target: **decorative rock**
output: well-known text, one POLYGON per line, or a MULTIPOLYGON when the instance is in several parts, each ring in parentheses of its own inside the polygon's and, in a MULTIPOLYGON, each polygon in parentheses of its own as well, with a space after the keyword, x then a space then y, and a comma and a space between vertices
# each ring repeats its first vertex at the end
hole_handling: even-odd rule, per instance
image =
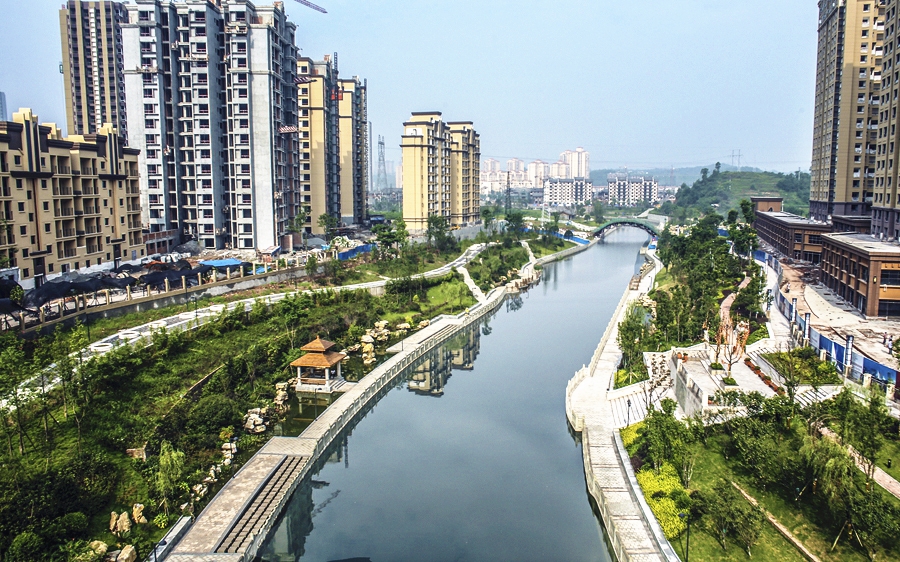
POLYGON ((121 550, 113 550, 115 551, 108 552, 105 558, 105 562, 116 562, 116 560, 118 556, 121 552, 121 550))
POLYGON ((116 511, 112 511, 110 515, 109 528, 110 532, 115 532, 116 528, 116 524, 118 519, 118 515, 116 511))
POLYGON ((383 320, 379 321, 374 324, 375 328, 379 330, 384 330, 388 324, 388 322, 383 320))
POLYGON ((137 553, 132 545, 126 545, 121 551, 117 557, 115 562, 137 562, 137 553))
POLYGON ((136 524, 145 524, 149 522, 142 514, 144 509, 144 505, 139 503, 134 503, 132 511, 132 518, 136 524))
POLYGON ((429 326, 430 323, 429 320, 423 320, 418 323, 418 328, 420 329, 429 326))
POLYGON ((288 383, 286 382, 280 382, 275 385, 276 390, 286 390, 288 387, 288 383))
POLYGON ((125 535, 131 531, 132 523, 127 512, 122 512, 119 516, 116 525, 116 532, 117 536, 125 535))
POLYGON ((103 556, 107 553, 108 549, 108 545, 102 541, 96 540, 89 543, 89 548, 98 556, 103 556))
POLYGON ((229 466, 232 464, 232 460, 228 458, 227 458, 223 461, 223 465, 228 466, 229 466))
POLYGON ((361 342, 365 344, 370 344, 374 343, 375 340, 371 335, 367 334, 360 338, 361 342))
POLYGON ((398 330, 409 330, 411 327, 409 323, 404 322, 404 323, 399 324, 397 327, 398 330))
POLYGON ((374 345, 371 343, 366 343, 362 348, 364 354, 369 354, 374 352, 374 345))

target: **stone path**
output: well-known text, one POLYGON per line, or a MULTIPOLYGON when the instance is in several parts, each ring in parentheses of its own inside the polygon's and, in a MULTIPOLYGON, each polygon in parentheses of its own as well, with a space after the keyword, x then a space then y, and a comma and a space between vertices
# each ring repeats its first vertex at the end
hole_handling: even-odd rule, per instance
POLYGON ((464 281, 471 292, 478 302, 484 302, 486 298, 482 290, 475 284, 466 268, 462 266, 456 269, 462 274, 464 281))
MULTIPOLYGON (((799 550, 803 556, 812 562, 820 562, 820 559, 811 552, 805 546, 797 537, 793 535, 787 527, 782 524, 767 510, 763 509, 763 512, 770 524, 772 524, 780 534, 781 534, 799 550)), ((756 499, 750 495, 734 482, 732 484, 742 495, 746 499, 753 505, 758 507, 759 505, 756 499)))

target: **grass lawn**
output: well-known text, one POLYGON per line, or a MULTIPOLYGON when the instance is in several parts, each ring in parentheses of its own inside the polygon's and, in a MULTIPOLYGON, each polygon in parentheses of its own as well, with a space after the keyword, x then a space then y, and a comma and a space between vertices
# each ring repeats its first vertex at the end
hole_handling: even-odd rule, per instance
POLYGON ((655 281, 655 290, 665 290, 670 288, 676 285, 676 281, 674 277, 670 273, 668 268, 664 268, 656 274, 655 281))
POLYGON ((894 439, 887 438, 880 454, 878 455, 877 466, 899 481, 900 479, 900 442, 894 439), (890 458, 892 462, 892 466, 888 469, 887 462, 890 458))
POLYGON ((646 373, 641 374, 639 373, 630 373, 624 369, 619 369, 615 375, 614 389, 618 389, 627 386, 640 382, 649 378, 646 373))
MULTIPOLYGON (((752 481, 733 471, 723 453, 728 440, 727 436, 717 435, 710 438, 707 448, 701 448, 699 457, 696 463, 691 486, 710 491, 720 477, 737 483, 758 501, 762 507, 773 514, 777 520, 788 528, 802 543, 823 561, 834 561, 863 562, 868 560, 863 551, 850 545, 844 536, 833 552, 829 552, 834 538, 830 531, 816 525, 812 522, 809 504, 802 502, 797 503, 783 499, 779 494, 757 488, 752 481)), ((695 534, 692 526, 692 552, 696 543, 711 542, 710 552, 716 552, 716 557, 708 558, 700 557, 701 560, 718 560, 722 552, 721 547, 712 535, 704 531, 695 534), (703 537, 695 541, 696 536, 703 537)), ((753 551, 753 560, 781 560, 783 547, 778 547, 769 558, 758 556, 756 550, 753 551)), ((800 560, 799 553, 784 539, 777 535, 783 545, 800 560)), ((766 528, 777 534, 773 527, 767 523, 766 528)), ((740 553, 739 547, 734 546, 734 551, 740 553)))
POLYGON ((537 242, 537 240, 529 240, 528 242, 530 247, 536 258, 541 258, 576 246, 576 243, 569 241, 562 240, 562 246, 546 246, 537 242))
POLYGON ((401 312, 391 312, 384 315, 383 319, 391 323, 397 323, 412 320, 414 324, 423 319, 430 319, 441 314, 456 314, 472 306, 477 302, 462 280, 453 280, 427 289, 427 298, 419 303, 421 311, 413 313, 409 311, 401 312), (465 295, 460 298, 461 292, 459 286, 465 287, 465 295))

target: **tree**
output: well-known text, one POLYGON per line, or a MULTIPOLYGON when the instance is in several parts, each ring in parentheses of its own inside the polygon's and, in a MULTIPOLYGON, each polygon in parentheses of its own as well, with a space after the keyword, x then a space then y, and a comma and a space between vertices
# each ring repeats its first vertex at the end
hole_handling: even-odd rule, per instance
POLYGON ((304 239, 306 222, 308 218, 309 214, 306 207, 301 206, 294 218, 292 222, 291 229, 295 232, 301 234, 301 246, 305 246, 304 239))
POLYGON ((869 388, 869 393, 866 407, 854 408, 851 418, 852 429, 851 442, 862 458, 868 480, 871 481, 874 476, 877 457, 884 445, 884 434, 887 430, 890 420, 884 402, 884 396, 877 387, 869 388))
POLYGON ((308 277, 313 278, 318 272, 318 261, 315 255, 311 254, 308 258, 305 266, 305 270, 308 277))
POLYGON ((753 203, 750 200, 744 199, 740 201, 740 206, 744 221, 748 225, 752 225, 755 220, 755 211, 753 203))
POLYGON ((319 217, 317 222, 318 226, 325 231, 326 241, 330 242, 338 225, 338 219, 333 216, 323 212, 319 217))
POLYGON ((594 200, 592 204, 591 215, 595 223, 599 225, 606 221, 604 214, 604 207, 602 201, 598 200, 594 200))
POLYGON ((485 206, 481 208, 480 215, 482 219, 484 227, 490 232, 491 236, 493 235, 493 227, 494 215, 490 207, 485 206))
POLYGON ((159 460, 159 466, 154 484, 157 491, 163 498, 163 502, 166 515, 168 516, 168 501, 172 496, 180 484, 182 474, 184 467, 184 453, 180 451, 176 451, 168 441, 162 441, 160 449, 159 460))
POLYGON ((629 379, 632 373, 643 373, 643 355, 641 342, 647 334, 646 313, 642 307, 633 302, 629 306, 623 319, 618 326, 617 343, 623 355, 623 367, 629 371, 629 379))
POLYGON ((744 548, 749 558, 751 555, 751 548, 757 544, 760 538, 765 517, 760 507, 751 505, 747 503, 736 503, 733 511, 734 525, 734 534, 738 542, 744 548))
POLYGON ((507 229, 517 241, 524 227, 524 216, 521 211, 516 210, 510 212, 506 218, 507 222, 507 229))
POLYGON ((451 249, 455 246, 455 240, 452 235, 448 233, 448 224, 445 217, 438 215, 430 215, 427 219, 426 237, 431 245, 441 252, 447 251, 451 249))

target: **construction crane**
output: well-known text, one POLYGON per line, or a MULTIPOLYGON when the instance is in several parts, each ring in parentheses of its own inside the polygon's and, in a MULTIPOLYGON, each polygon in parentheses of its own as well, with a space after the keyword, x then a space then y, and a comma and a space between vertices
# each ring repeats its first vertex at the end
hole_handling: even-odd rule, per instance
POLYGON ((297 2, 303 5, 322 13, 327 13, 327 11, 323 8, 306 0, 294 0, 297 2))

